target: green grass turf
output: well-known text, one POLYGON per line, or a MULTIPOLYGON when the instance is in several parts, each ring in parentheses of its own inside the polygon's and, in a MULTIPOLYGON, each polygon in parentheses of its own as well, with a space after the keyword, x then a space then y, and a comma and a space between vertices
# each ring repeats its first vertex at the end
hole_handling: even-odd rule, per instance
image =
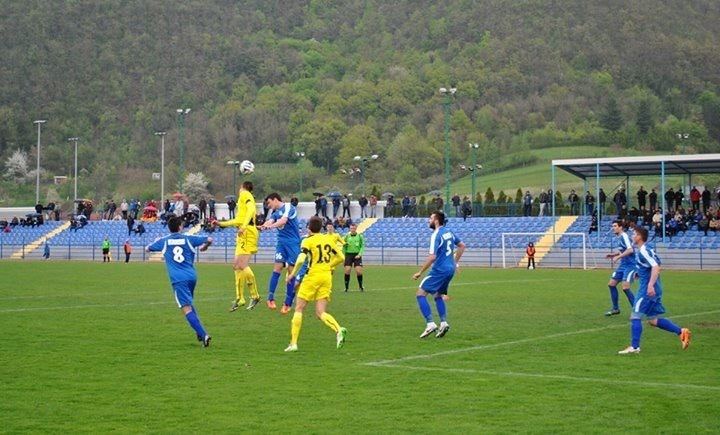
MULTIPOLYGON (((290 318, 260 306, 254 311, 227 312, 233 295, 230 265, 200 264, 196 304, 200 317, 214 338, 211 348, 202 350, 173 302, 163 264, 110 264, 75 262, 0 262, 0 369, 2 432, 304 432, 388 433, 567 432, 665 432, 688 433, 717 431, 720 412, 720 298, 717 272, 664 272, 665 304, 681 323, 694 330, 694 342, 688 351, 681 351, 678 339, 664 331, 645 329, 641 355, 625 357, 614 354, 628 343, 627 301, 623 301, 624 315, 606 318, 601 315, 608 308, 607 271, 463 269, 453 282, 449 312, 452 329, 444 339, 418 339, 424 324, 417 310, 411 279, 414 267, 367 267, 366 293, 336 293, 329 310, 349 331, 347 346, 336 351, 333 333, 310 315, 306 315, 297 354, 282 353, 289 340, 290 318)), ((257 266, 256 271, 262 289, 266 286, 269 266, 257 266)), ((342 274, 335 277, 339 289, 342 274)))

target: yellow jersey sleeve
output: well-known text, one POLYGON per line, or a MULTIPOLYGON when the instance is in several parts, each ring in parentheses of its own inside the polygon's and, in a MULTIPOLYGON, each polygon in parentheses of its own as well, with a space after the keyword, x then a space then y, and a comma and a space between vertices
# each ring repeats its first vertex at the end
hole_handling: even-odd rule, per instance
POLYGON ((255 222, 256 204, 253 195, 247 191, 240 191, 238 195, 237 210, 235 219, 217 222, 222 228, 231 226, 240 228, 244 228, 248 226, 254 226, 255 222))

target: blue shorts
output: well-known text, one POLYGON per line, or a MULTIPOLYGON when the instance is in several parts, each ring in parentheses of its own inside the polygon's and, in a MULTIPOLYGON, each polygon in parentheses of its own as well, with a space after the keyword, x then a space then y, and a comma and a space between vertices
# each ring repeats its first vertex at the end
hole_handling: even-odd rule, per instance
POLYGON ((636 275, 636 270, 632 265, 628 265, 620 264, 616 269, 611 275, 611 279, 618 281, 625 281, 631 283, 636 275))
POLYGON ((193 304, 194 289, 196 285, 196 281, 184 281, 176 282, 172 284, 175 299, 179 307, 187 306, 193 304))
POLYGON ((652 319, 652 318, 660 316, 666 312, 665 308, 662 303, 662 286, 659 278, 654 287, 656 295, 652 298, 647 295, 647 283, 650 278, 642 278, 640 284, 637 294, 637 297, 631 315, 631 319, 640 319, 644 317, 652 319))
POLYGON ((431 271, 421 282, 419 286, 420 289, 428 293, 433 294, 437 293, 441 295, 447 295, 448 287, 455 273, 440 273, 431 271))
POLYGON ((276 263, 281 263, 285 264, 294 265, 296 260, 300 253, 300 244, 279 244, 279 242, 276 246, 276 251, 274 261, 276 263))

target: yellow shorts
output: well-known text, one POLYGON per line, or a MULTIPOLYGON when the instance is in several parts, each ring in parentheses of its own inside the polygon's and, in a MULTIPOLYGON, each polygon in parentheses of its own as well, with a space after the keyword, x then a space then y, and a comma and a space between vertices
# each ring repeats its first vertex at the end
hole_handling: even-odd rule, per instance
POLYGON ((236 240, 235 256, 242 255, 255 254, 258 250, 258 241, 259 237, 257 228, 253 226, 249 227, 246 227, 242 234, 238 234, 236 240))
POLYGON ((307 276, 302 280, 296 297, 309 301, 324 299, 330 300, 332 291, 332 276, 328 275, 329 276, 307 276))

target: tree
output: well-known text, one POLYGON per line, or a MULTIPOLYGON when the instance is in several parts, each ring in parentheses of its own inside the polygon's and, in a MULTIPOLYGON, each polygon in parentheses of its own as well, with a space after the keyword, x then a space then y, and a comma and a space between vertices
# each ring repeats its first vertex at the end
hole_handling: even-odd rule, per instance
POLYGON ((601 125, 606 129, 610 131, 615 132, 619 131, 623 126, 623 120, 621 111, 617 101, 614 97, 610 97, 607 104, 606 111, 601 120, 601 125))
POLYGON ((340 164, 347 164, 352 163, 355 156, 362 156, 366 157, 374 153, 378 152, 377 148, 379 143, 379 139, 371 127, 364 125, 355 125, 347 131, 340 140, 342 147, 340 151, 339 160, 340 164))
POLYGON ((699 100, 702 110, 703 120, 706 127, 711 138, 716 141, 720 141, 720 97, 711 91, 705 91, 700 96, 699 100))
POLYGON ((182 190, 191 200, 196 201, 208 193, 207 187, 209 182, 203 173, 198 172, 196 173, 189 173, 187 174, 183 183, 182 190))
POLYGON ((654 124, 652 113, 649 101, 646 99, 641 100, 637 110, 636 124, 640 133, 646 135, 653 126, 654 124))
POLYGON ((486 204, 490 204, 495 202, 495 199, 494 194, 491 187, 488 187, 485 194, 485 202, 486 204))
POLYGON ((340 148, 340 138, 345 134, 347 127, 344 122, 336 118, 314 119, 303 128, 304 131, 299 139, 299 147, 306 150, 307 156, 316 166, 324 167, 328 173, 333 172, 337 167, 336 157, 340 148))
POLYGON ((521 188, 518 188, 516 192, 515 201, 515 203, 522 203, 523 196, 524 196, 523 192, 521 188))
POLYGON ((27 179, 29 175, 28 157, 26 152, 18 149, 6 160, 5 165, 6 170, 4 177, 16 183, 24 183, 27 179))

